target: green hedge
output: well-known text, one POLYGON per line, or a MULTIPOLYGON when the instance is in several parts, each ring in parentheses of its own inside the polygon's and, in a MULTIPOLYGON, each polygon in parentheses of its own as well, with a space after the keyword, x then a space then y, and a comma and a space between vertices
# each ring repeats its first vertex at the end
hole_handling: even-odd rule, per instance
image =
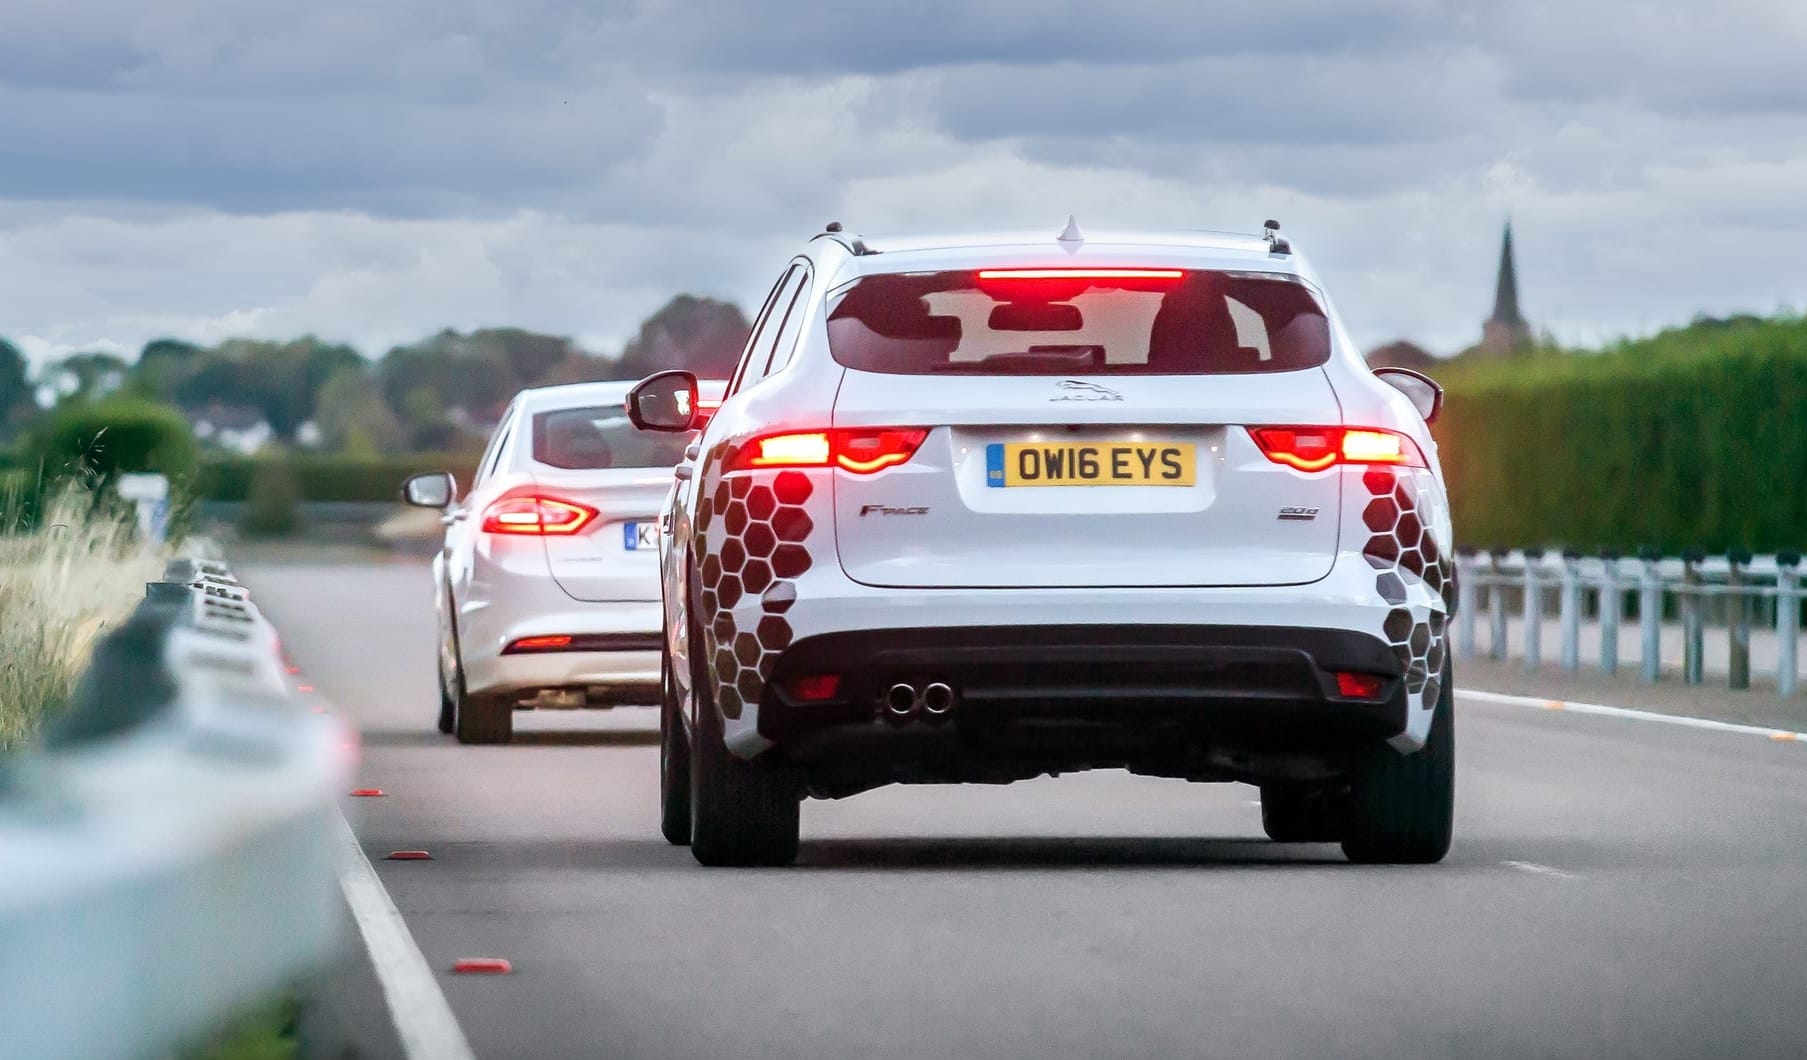
POLYGON ((210 457, 200 467, 196 481, 196 496, 205 501, 246 501, 259 465, 273 458, 285 462, 305 501, 399 502, 400 482, 410 475, 427 471, 451 471, 457 478, 461 491, 467 490, 473 477, 475 458, 469 455, 415 454, 370 458, 317 454, 295 454, 278 458, 210 457))
POLYGON ((1807 321, 1784 319, 1727 325, 1711 321, 1597 354, 1554 355, 1484 366, 1451 366, 1446 414, 1435 429, 1449 483, 1458 544, 1467 547, 1575 547, 1583 550, 1657 548, 1671 554, 1690 547, 1718 553, 1737 546, 1761 553, 1807 546, 1807 321))

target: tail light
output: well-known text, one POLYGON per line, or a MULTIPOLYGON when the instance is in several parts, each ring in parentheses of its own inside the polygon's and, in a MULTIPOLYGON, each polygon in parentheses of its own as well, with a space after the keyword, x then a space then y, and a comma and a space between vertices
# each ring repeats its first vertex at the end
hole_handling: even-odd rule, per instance
POLYGON ((858 474, 868 474, 907 462, 926 439, 928 430, 920 428, 847 428, 824 431, 782 433, 754 438, 738 447, 726 460, 725 471, 767 468, 836 467, 858 474))
POLYGON ((1303 471, 1314 472, 1338 465, 1393 465, 1422 468, 1428 465, 1414 440, 1398 432, 1371 428, 1290 426, 1251 428, 1250 435, 1269 460, 1303 471))
POLYGON ((522 535, 572 535, 586 527, 600 515, 597 509, 575 502, 537 495, 504 497, 490 505, 484 512, 480 530, 487 533, 522 535))

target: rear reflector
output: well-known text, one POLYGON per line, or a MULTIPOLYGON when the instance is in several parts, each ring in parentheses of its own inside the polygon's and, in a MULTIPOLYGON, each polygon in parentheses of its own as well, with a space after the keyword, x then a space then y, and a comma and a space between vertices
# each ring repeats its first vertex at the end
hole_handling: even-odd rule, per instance
POLYGON ((504 650, 504 654, 511 654, 541 651, 554 651, 568 648, 574 639, 569 635, 546 635, 521 638, 510 643, 504 650))
POLYGON ((1427 467, 1424 457, 1414 441, 1401 433, 1381 429, 1309 426, 1250 428, 1250 435, 1269 460, 1306 472, 1321 471, 1336 465, 1389 465, 1427 467))
POLYGON ((1379 675, 1350 672, 1337 672, 1335 675, 1339 696, 1346 698, 1361 699, 1378 699, 1387 679, 1379 675))
POLYGON ((514 535, 574 535, 594 521, 600 513, 594 508, 578 503, 545 496, 517 496, 503 498, 491 504, 484 514, 481 528, 483 532, 514 535))
POLYGON ((511 642, 504 648, 503 654, 523 654, 568 651, 576 652, 659 651, 663 645, 662 633, 654 632, 632 632, 565 635, 543 635, 521 638, 511 642))
POLYGON ((927 430, 920 428, 848 428, 827 431, 791 432, 753 438, 739 447, 727 458, 725 471, 778 468, 836 467, 858 474, 868 474, 907 462, 927 437, 927 430))
POLYGON ((837 674, 799 676, 786 680, 783 684, 784 691, 793 700, 804 702, 832 700, 838 694, 841 677, 837 674))

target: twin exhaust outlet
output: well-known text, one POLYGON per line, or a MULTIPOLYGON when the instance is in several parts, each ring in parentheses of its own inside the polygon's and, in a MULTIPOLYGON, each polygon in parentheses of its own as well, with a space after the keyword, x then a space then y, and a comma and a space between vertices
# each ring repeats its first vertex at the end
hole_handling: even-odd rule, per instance
POLYGON ((891 720, 901 722, 919 712, 931 719, 943 718, 954 709, 958 699, 955 692, 947 683, 933 682, 919 689, 910 684, 900 682, 892 685, 886 692, 884 698, 884 708, 891 720))

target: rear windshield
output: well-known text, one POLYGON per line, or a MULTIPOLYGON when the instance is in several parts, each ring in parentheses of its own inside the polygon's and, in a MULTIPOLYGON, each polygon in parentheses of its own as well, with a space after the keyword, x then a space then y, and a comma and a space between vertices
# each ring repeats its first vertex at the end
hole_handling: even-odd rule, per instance
POLYGON ((827 327, 832 357, 847 368, 891 374, 961 373, 991 375, 1139 374, 1211 374, 1281 372, 1323 365, 1330 355, 1329 327, 1323 310, 1305 286, 1280 275, 1210 271, 1118 270, 1142 275, 1111 277, 1050 270, 1023 276, 1024 270, 969 271, 875 275, 858 280, 831 301, 827 327))
POLYGON ((675 466, 690 441, 689 435, 640 431, 633 427, 620 405, 555 410, 534 415, 532 426, 532 456, 538 462, 562 469, 654 468, 675 466))

